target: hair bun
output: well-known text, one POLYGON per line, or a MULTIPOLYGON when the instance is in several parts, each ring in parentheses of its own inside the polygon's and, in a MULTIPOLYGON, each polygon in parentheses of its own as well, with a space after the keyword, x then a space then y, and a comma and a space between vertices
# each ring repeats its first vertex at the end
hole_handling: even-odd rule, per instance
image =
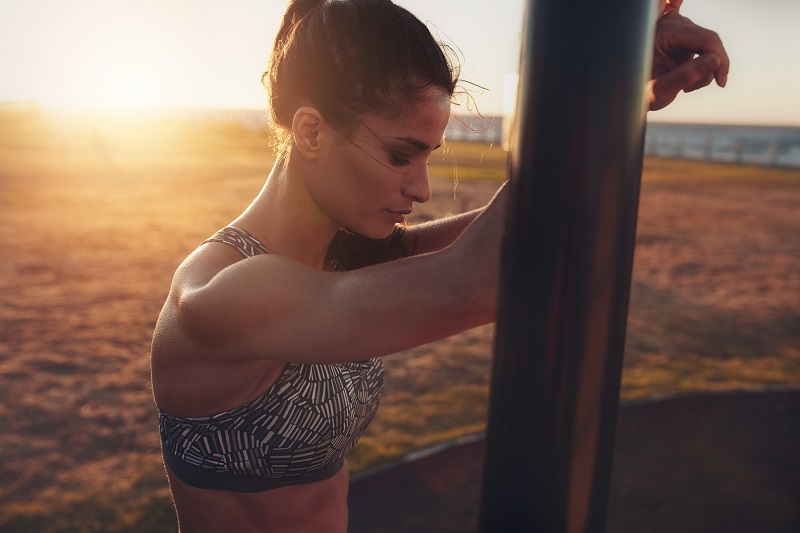
POLYGON ((290 1, 284 14, 282 22, 276 37, 275 43, 285 40, 294 27, 304 18, 311 13, 325 4, 327 0, 290 0, 290 1))
POLYGON ((291 148, 293 140, 291 129, 296 110, 303 105, 315 107, 330 126, 346 133, 356 124, 361 113, 387 112, 415 99, 431 86, 439 88, 452 97, 458 77, 458 68, 449 59, 446 46, 437 42, 426 25, 407 10, 388 0, 290 0, 261 81, 267 89, 274 144, 282 154, 291 148))

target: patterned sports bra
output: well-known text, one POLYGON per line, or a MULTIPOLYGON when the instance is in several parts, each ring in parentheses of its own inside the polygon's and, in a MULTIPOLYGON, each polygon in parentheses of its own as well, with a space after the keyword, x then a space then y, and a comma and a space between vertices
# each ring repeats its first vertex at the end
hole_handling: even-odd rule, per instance
MULTIPOLYGON (((275 383, 259 397, 237 408, 210 416, 186 418, 176 417, 159 409, 159 422, 164 460, 171 471, 187 484, 200 488, 246 492, 257 492, 285 486, 322 480, 333 476, 343 467, 345 455, 361 437, 377 410, 383 389, 383 366, 379 357, 361 362, 325 365, 288 363, 275 383)), ((222 229, 205 242, 220 242, 231 246, 247 257, 269 252, 255 237, 243 230, 231 226, 222 229)))

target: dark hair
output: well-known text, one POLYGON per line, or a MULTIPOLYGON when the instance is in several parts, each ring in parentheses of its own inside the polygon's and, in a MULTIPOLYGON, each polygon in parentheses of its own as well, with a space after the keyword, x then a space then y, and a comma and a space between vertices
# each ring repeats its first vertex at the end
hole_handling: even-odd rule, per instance
POLYGON ((358 116, 365 112, 382 112, 411 101, 429 86, 439 87, 452 97, 458 80, 459 69, 448 57, 453 55, 450 48, 436 41, 426 25, 406 10, 387 0, 291 0, 275 40, 267 71, 262 75, 262 82, 268 90, 269 110, 278 149, 283 152, 290 146, 292 121, 296 110, 304 105, 315 107, 332 126, 346 131, 356 123, 358 116))

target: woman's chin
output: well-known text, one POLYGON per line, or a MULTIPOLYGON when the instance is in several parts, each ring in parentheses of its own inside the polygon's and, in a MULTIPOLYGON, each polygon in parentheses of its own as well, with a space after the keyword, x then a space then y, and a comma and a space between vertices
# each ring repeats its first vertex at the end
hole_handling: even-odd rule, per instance
POLYGON ((392 223, 393 224, 377 224, 359 227, 349 227, 341 228, 346 232, 355 234, 373 240, 382 240, 391 237, 396 228, 396 224, 392 223))

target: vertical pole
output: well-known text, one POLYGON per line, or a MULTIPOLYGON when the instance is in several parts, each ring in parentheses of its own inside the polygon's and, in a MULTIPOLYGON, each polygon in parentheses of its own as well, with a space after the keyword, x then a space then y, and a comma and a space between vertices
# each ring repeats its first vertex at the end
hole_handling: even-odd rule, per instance
POLYGON ((644 137, 644 86, 649 73, 656 0, 531 0, 527 7, 516 121, 512 136, 510 166, 510 198, 503 257, 479 525, 480 532, 571 532, 604 531, 630 284, 644 137))

